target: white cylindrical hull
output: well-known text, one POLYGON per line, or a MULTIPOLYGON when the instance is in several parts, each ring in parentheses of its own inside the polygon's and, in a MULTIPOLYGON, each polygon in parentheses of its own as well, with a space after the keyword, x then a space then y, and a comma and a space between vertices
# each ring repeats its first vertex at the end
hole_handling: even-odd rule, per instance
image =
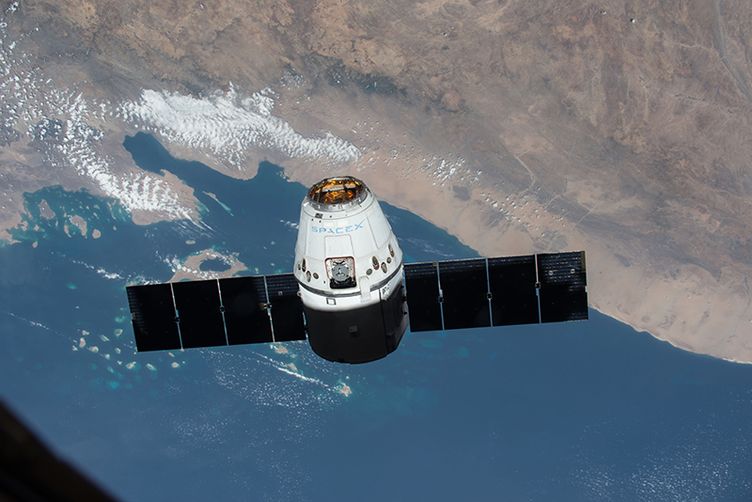
POLYGON ((362 182, 353 178, 328 178, 312 187, 302 205, 296 246, 294 274, 300 286, 300 293, 306 315, 308 338, 314 351, 322 357, 333 361, 357 363, 381 358, 396 348, 406 328, 407 321, 402 282, 402 252, 377 200, 362 182))

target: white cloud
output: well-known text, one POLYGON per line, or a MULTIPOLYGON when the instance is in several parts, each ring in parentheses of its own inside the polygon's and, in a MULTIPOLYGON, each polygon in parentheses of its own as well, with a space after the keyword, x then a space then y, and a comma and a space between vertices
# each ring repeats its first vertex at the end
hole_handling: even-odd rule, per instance
POLYGON ((361 155, 359 150, 352 144, 326 131, 321 137, 305 137, 298 133, 284 120, 272 114, 274 103, 274 94, 269 88, 242 98, 232 85, 227 92, 217 92, 205 97, 195 97, 167 91, 144 90, 139 101, 122 103, 118 112, 125 120, 157 134, 169 141, 196 149, 208 150, 221 159, 235 165, 241 165, 246 158, 246 152, 252 148, 263 148, 282 153, 292 158, 315 158, 341 163, 357 160, 361 155))

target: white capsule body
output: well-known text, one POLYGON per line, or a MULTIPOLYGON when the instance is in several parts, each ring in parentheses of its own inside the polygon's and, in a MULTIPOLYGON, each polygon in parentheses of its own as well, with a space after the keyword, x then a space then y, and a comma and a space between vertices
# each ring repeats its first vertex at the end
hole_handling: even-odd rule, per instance
POLYGON ((352 309, 378 302, 380 295, 387 296, 402 280, 402 253, 391 228, 382 211, 378 202, 371 192, 367 191, 363 201, 347 208, 327 211, 315 205, 307 198, 302 203, 298 236, 295 251, 295 276, 301 286, 301 297, 304 305, 315 309, 331 311, 352 309), (327 266, 327 259, 353 258, 355 286, 338 288, 332 286, 332 268, 327 266))
MULTIPOLYGON (((294 274, 300 285, 300 292, 306 315, 309 340, 315 351, 327 359, 348 362, 363 362, 381 357, 395 349, 406 327, 406 321, 391 313, 405 310, 402 289, 403 256, 395 236, 375 197, 362 182, 353 178, 327 178, 312 188, 302 204, 295 254, 294 274), (379 329, 396 340, 396 344, 383 353, 379 352, 379 329), (348 183, 354 188, 345 194, 335 192, 348 183), (384 308, 389 308, 390 314, 385 317, 384 308), (345 346, 341 351, 337 344, 345 346)), ((382 340, 382 345, 390 346, 389 340, 382 340)))

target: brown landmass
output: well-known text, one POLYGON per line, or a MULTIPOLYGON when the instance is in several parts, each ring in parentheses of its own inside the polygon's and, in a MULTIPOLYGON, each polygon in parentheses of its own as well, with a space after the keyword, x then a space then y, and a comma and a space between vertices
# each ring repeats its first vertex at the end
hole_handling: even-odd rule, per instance
POLYGON ((247 270, 247 266, 234 255, 224 255, 210 249, 194 252, 181 263, 175 263, 175 271, 173 275, 170 279, 171 282, 177 282, 183 280, 199 280, 212 279, 220 277, 231 277, 240 272, 247 270), (211 260, 221 260, 227 265, 226 269, 219 272, 201 270, 202 263, 211 260))
MULTIPOLYGON (((327 130, 359 147, 362 157, 345 165, 290 158, 261 148, 248 154, 244 171, 233 170, 215 154, 166 143, 172 152, 184 157, 204 160, 224 173, 252 177, 258 160, 281 162, 290 178, 309 183, 333 172, 349 171, 364 179, 379 197, 425 217, 486 255, 587 249, 590 302, 596 309, 686 349, 752 363, 752 294, 750 290, 752 194, 751 64, 752 6, 748 1, 569 0, 471 1, 230 1, 27 1, 20 7, 21 32, 41 28, 34 49, 41 59, 72 81, 87 80, 94 92, 108 96, 137 96, 141 88, 168 89, 195 95, 225 88, 230 81, 250 92, 271 86, 278 94, 276 113, 304 135, 327 130)), ((24 146, 13 143, 0 154, 3 188, 13 179, 13 199, 0 219, 4 226, 17 221, 18 193, 60 178, 66 187, 77 183, 69 175, 46 173, 42 181, 13 166, 34 164, 24 146)))

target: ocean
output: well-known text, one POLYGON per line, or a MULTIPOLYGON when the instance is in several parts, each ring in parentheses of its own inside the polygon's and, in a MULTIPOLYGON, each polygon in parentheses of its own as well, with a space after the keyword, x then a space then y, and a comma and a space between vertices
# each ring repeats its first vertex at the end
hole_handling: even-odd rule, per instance
MULTIPOLYGON (((140 133, 123 141, 138 166, 153 172, 170 171, 194 189, 202 220, 135 225, 120 204, 85 192, 49 187, 25 195, 28 212, 25 227, 13 231, 18 243, 0 247, 0 383, 0 394, 59 452, 124 500, 162 500, 166 498, 237 500, 370 500, 745 501, 752 500, 752 368, 682 351, 592 310, 586 322, 407 334, 398 350, 383 360, 355 367, 322 361, 302 341, 283 349, 263 345, 135 355, 124 288, 127 283, 168 280, 189 256, 206 250, 245 263, 247 275, 285 272, 291 270, 299 206, 307 188, 284 178, 284 168, 263 162, 256 177, 246 181, 229 178, 200 163, 173 158, 153 136, 140 133)), ((407 211, 381 203, 409 262, 478 256, 452 236, 407 211)), ((222 258, 204 262, 203 273, 227 268, 222 258)))

